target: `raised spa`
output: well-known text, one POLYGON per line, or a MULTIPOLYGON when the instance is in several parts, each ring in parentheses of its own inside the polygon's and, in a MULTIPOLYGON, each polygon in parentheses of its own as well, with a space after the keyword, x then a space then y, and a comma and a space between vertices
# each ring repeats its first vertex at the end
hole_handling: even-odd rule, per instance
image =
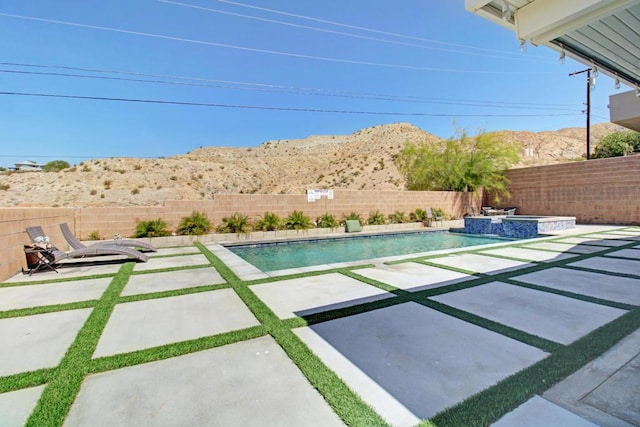
POLYGON ((470 216, 464 218, 464 232, 470 234, 489 234, 512 238, 532 238, 538 235, 554 231, 570 229, 575 228, 575 217, 549 216, 506 215, 508 216, 470 216))

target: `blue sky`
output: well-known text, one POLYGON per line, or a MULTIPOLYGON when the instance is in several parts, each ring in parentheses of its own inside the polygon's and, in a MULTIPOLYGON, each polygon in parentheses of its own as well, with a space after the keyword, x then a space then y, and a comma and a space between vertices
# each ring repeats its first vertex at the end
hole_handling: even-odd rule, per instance
MULTIPOLYGON (((0 0, 0 93, 0 165, 6 166, 27 159, 44 163, 59 158, 74 164, 86 159, 109 157, 159 157, 185 153, 201 146, 256 146, 268 140, 299 138, 317 134, 349 134, 364 127, 406 121, 441 137, 453 136, 456 126, 470 131, 507 129, 539 131, 584 126, 586 76, 568 77, 569 73, 586 67, 569 59, 560 65, 558 54, 544 47, 531 47, 522 53, 513 33, 465 11, 463 1, 403 0, 396 2, 377 0, 272 1, 262 0, 181 0, 176 2, 152 0, 110 0, 105 2, 30 0, 0 0), (85 99, 81 97, 126 99, 131 101, 85 99), (72 96, 77 98, 45 97, 40 95, 72 96)), ((615 92, 611 78, 600 75, 592 92, 592 123, 608 121, 608 96, 615 92)))

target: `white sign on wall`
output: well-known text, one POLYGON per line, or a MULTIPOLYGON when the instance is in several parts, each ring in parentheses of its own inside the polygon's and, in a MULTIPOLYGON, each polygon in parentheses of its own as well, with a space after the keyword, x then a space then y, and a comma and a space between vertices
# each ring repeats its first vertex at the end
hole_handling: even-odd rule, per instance
POLYGON ((308 189, 307 192, 308 202, 315 202, 313 201, 318 200, 322 197, 326 197, 328 199, 334 199, 333 190, 321 189, 308 189))

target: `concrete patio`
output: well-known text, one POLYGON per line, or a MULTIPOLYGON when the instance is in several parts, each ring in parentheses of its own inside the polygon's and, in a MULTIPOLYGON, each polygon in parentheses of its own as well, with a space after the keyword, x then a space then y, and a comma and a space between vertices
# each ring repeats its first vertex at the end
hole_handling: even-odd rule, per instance
MULTIPOLYGON (((259 272, 217 244, 163 249, 146 263, 97 265, 79 264, 29 276, 18 274, 0 285, 0 426, 21 426, 55 407, 64 426, 105 425, 271 425, 276 426, 368 424, 353 418, 336 402, 342 399, 360 403, 380 425, 409 426, 463 409, 467 399, 485 395, 509 386, 504 381, 555 357, 571 358, 572 346, 616 323, 640 318, 640 227, 581 226, 551 238, 518 241, 496 247, 476 247, 399 258, 390 263, 374 260, 269 273, 259 272), (53 388, 65 383, 64 374, 78 379, 66 396, 53 396, 53 388), (321 370, 330 381, 324 383, 314 375, 321 370), (354 393, 345 397, 342 386, 354 393)), ((593 359, 585 361, 564 380, 530 393, 491 421, 498 426, 640 426, 640 329, 636 328, 593 359)), ((443 420, 436 425, 458 425, 443 420)))

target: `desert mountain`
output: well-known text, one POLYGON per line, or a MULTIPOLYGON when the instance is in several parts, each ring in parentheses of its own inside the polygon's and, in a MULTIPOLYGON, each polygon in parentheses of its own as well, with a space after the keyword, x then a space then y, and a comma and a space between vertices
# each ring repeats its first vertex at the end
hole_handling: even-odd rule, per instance
MULTIPOLYGON (((351 135, 327 136, 313 136, 303 139, 267 141, 254 148, 237 148, 203 147, 182 155, 158 159, 116 158, 90 160, 56 173, 35 172, 3 173, 0 177, 0 206, 102 206, 157 205, 166 200, 188 200, 211 199, 217 193, 289 193, 300 194, 309 188, 335 188, 373 190, 404 190, 404 180, 394 164, 394 159, 407 140, 416 143, 438 141, 438 137, 408 123, 396 123, 362 129, 351 135)), ((581 159, 585 152, 585 130, 578 127, 554 131, 535 132, 515 131, 500 131, 501 137, 521 143, 522 148, 520 166, 547 164, 581 159)), ((615 124, 595 124, 591 129, 592 147, 605 135, 619 129, 615 124)))

